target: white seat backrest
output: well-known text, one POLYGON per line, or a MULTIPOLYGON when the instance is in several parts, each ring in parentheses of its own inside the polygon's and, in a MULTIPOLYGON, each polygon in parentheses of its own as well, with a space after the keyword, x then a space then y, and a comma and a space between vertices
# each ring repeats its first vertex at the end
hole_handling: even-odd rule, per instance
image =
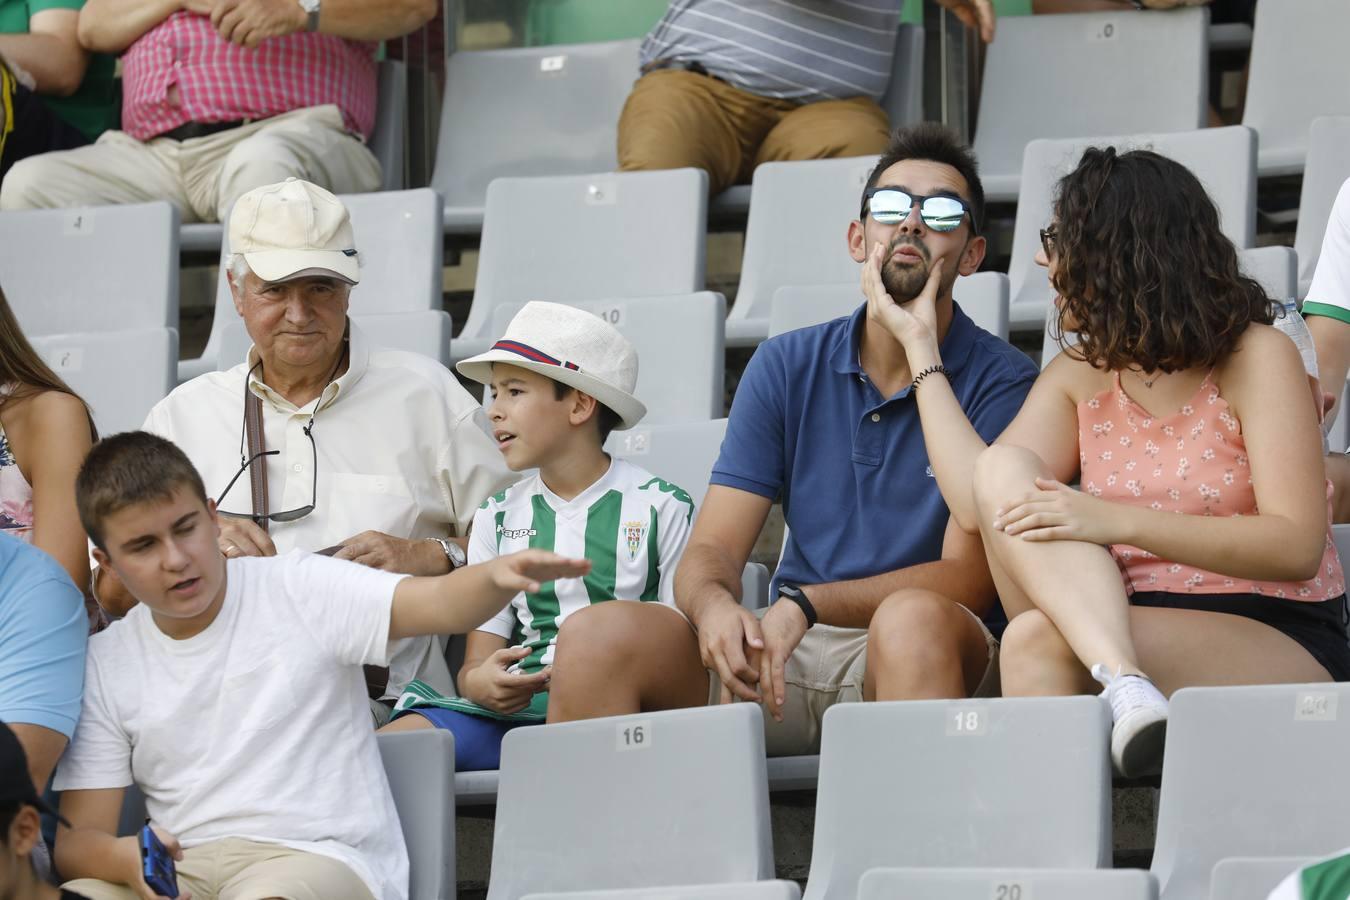
POLYGON ((100 436, 140 429, 151 408, 168 394, 176 383, 178 336, 176 329, 160 327, 89 333, 42 335, 31 339, 34 348, 47 364, 90 406, 100 436))
POLYGON ((430 900, 453 900, 456 896, 454 753, 453 735, 441 728, 426 731, 378 734, 377 739, 386 775, 399 817, 409 857, 409 897, 430 900))
POLYGON ((1148 872, 1136 870, 934 869, 912 868, 905 869, 879 868, 866 872, 861 881, 858 900, 997 900, 1152 900, 1157 899, 1157 884, 1148 872))
POLYGON ((800 900, 800 890, 795 882, 778 880, 715 885, 681 885, 677 887, 646 888, 529 894, 522 900, 800 900))
POLYGON ((1300 262, 1299 281, 1299 298, 1305 297, 1314 275, 1334 203, 1341 191, 1350 192, 1350 145, 1350 116, 1314 118, 1311 128, 1306 164, 1300 197, 1299 214, 1294 246, 1300 262))
POLYGON ((1274 889, 1290 874, 1313 860, 1306 857, 1278 857, 1270 858, 1248 857, 1223 859, 1214 866, 1211 877, 1209 900, 1266 900, 1274 889))
POLYGON ((728 420, 720 419, 661 425, 640 424, 633 429, 613 432, 605 445, 606 450, 617 457, 626 459, 657 476, 682 488, 694 501, 696 509, 700 508, 708 489, 710 474, 718 456, 728 420))

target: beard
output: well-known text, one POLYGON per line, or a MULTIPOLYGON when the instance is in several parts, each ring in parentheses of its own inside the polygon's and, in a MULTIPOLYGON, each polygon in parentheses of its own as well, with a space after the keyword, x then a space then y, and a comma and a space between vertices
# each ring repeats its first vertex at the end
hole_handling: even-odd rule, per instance
POLYGON ((907 235, 898 235, 886 249, 886 261, 882 266, 880 274, 884 286, 887 292, 897 304, 904 304, 913 300, 921 293, 929 278, 931 265, 931 256, 927 248, 916 239, 907 235), (898 263, 890 257, 899 246, 909 246, 921 255, 922 260, 908 263, 898 263))

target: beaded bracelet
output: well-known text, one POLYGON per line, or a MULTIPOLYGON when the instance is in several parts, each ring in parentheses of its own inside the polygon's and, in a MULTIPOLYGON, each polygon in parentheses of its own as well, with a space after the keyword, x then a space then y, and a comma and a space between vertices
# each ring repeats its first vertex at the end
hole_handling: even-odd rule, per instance
POLYGON ((915 392, 919 387, 921 382, 927 375, 940 373, 950 381, 951 376, 950 373, 944 365, 938 364, 925 369, 918 373, 913 380, 912 388, 915 392))

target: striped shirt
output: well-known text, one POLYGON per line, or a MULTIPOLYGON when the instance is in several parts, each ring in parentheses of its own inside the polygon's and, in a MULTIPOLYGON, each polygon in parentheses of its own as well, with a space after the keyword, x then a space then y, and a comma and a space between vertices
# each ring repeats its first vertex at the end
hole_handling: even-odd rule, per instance
POLYGON ((148 140, 188 122, 206 123, 265 118, 298 109, 329 104, 338 105, 348 131, 368 137, 373 129, 377 94, 375 44, 315 33, 299 33, 269 39, 250 50, 222 39, 205 16, 179 10, 134 41, 123 57, 123 131, 139 140, 148 140))
POLYGON ((659 602, 674 606, 673 573, 688 539, 694 508, 688 493, 625 461, 615 458, 606 474, 569 502, 552 493, 537 474, 488 499, 476 514, 470 539, 469 563, 476 563, 532 547, 592 560, 592 571, 584 578, 546 584, 539 593, 518 594, 504 610, 479 628, 533 650, 520 664, 522 671, 533 672, 551 663, 558 630, 569 615, 593 603, 616 599, 659 602))
POLYGON ((1350 896, 1350 850, 1346 850, 1342 855, 1305 866, 1284 879, 1269 896, 1269 900, 1344 900, 1350 896))
POLYGON ((808 102, 866 96, 878 101, 888 88, 902 0, 671 0, 669 9, 641 44, 641 61, 644 67, 658 61, 701 65, 710 74, 738 88, 765 97, 808 102))

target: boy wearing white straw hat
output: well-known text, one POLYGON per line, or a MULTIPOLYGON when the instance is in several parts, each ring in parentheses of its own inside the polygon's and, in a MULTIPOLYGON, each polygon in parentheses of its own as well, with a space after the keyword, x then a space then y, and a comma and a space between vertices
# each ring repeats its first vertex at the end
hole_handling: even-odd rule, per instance
POLYGON ((590 312, 552 303, 530 302, 511 320, 505 335, 486 352, 456 365, 462 375, 489 386, 493 397, 488 412, 495 438, 510 470, 539 470, 487 500, 474 516, 468 555, 471 563, 527 548, 545 548, 591 558, 593 567, 588 577, 517 595, 502 613, 468 636, 465 661, 458 678, 459 698, 447 698, 415 680, 399 700, 388 731, 443 727, 455 733, 457 771, 498 768, 502 736, 513 727, 544 722, 555 647, 565 619, 592 604, 616 599, 648 602, 675 617, 673 575, 693 521, 693 501, 685 491, 624 460, 609 458, 602 447, 611 430, 633 428, 645 414, 646 408, 633 394, 639 365, 634 347, 617 330, 590 312))

